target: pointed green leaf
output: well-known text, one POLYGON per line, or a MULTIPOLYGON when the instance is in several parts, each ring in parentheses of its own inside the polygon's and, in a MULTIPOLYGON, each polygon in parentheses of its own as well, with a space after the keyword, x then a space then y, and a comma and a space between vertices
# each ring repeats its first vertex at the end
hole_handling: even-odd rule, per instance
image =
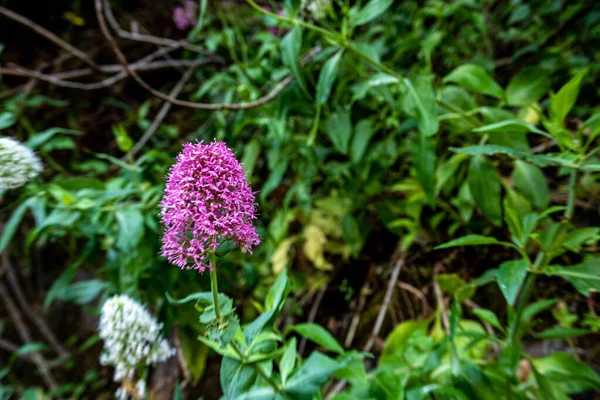
POLYGON ((475 156, 471 161, 468 172, 467 178, 471 194, 475 202, 483 214, 496 226, 501 226, 502 222, 501 182, 500 177, 494 166, 483 156, 475 156))
POLYGON ((467 89, 475 92, 492 96, 501 99, 504 97, 504 93, 502 89, 488 74, 484 69, 477 65, 470 64, 466 64, 458 67, 451 72, 444 78, 444 82, 451 82, 456 83, 467 89))
POLYGON ((316 91, 316 99, 318 105, 322 105, 326 103, 328 99, 332 89, 333 84, 337 78, 338 70, 338 65, 340 61, 343 51, 339 51, 331 57, 324 65, 319 75, 316 91))
POLYGON ((502 263, 499 268, 497 279, 498 285, 505 298, 509 304, 514 305, 518 295, 527 275, 528 265, 526 260, 520 259, 518 260, 512 260, 502 263))

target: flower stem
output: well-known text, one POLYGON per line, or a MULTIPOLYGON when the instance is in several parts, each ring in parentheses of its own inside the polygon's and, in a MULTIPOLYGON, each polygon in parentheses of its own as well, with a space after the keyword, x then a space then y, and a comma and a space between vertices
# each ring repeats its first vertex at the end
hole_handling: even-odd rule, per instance
POLYGON ((218 321, 220 318, 220 307, 218 299, 218 286, 216 266, 216 253, 213 251, 211 254, 211 269, 210 273, 211 281, 211 288, 213 296, 213 305, 215 310, 215 314, 218 321))
MULTIPOLYGON (((277 393, 281 393, 281 389, 277 382, 264 371, 260 365, 253 363, 252 365, 254 366, 258 373, 277 393)), ((230 344, 234 350, 238 355, 243 363, 247 362, 246 356, 241 350, 235 341, 232 341, 230 344)))

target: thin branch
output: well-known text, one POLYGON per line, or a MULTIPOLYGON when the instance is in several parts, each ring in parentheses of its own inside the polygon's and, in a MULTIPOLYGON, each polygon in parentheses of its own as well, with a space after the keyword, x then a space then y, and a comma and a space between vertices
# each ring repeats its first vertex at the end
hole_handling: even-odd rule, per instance
MULTIPOLYGON (((254 108, 265 104, 272 100, 286 87, 293 81, 294 77, 291 75, 282 80, 270 93, 254 101, 242 103, 229 104, 219 103, 212 104, 206 103, 197 103, 189 101, 179 100, 163 93, 155 89, 143 80, 136 71, 131 68, 125 56, 119 48, 114 38, 107 27, 103 11, 103 0, 95 0, 96 13, 99 25, 102 32, 119 61, 131 77, 141 86, 155 96, 163 100, 177 105, 196 109, 213 110, 217 111, 226 109, 231 110, 241 110, 254 108)), ((310 52, 314 53, 311 58, 319 52, 321 48, 317 48, 310 52)))
POLYGON ((411 293, 420 299, 422 304, 423 309, 422 312, 423 315, 427 315, 430 308, 426 297, 423 293, 423 292, 411 285, 407 283, 400 281, 396 283, 400 289, 403 289, 411 293))
POLYGON ((97 70, 98 68, 97 64, 85 53, 62 39, 53 33, 32 21, 0 5, 0 14, 17 22, 33 30, 67 51, 93 68, 97 70))
MULTIPOLYGON (((313 323, 315 320, 317 312, 325 293, 328 288, 329 282, 322 285, 318 292, 314 302, 311 308, 308 316, 307 323, 313 323)), ((306 346, 307 341, 306 337, 302 337, 298 347, 298 354, 302 355, 306 346)))
MULTIPOLYGON (((6 287, 2 284, 0 284, 0 296, 24 344, 28 344, 33 342, 32 338, 23 321, 21 315, 13 301, 9 295, 6 287)), ((40 371, 42 378, 50 389, 54 390, 57 386, 56 382, 51 374, 47 363, 44 357, 38 352, 32 352, 31 357, 40 371)))
POLYGON ((441 289, 437 282, 437 278, 439 271, 443 269, 442 264, 438 264, 434 266, 434 271, 432 283, 433 284, 434 294, 439 307, 443 326, 446 333, 448 336, 450 333, 450 327, 448 314, 446 308, 445 303, 441 289))
POLYGON ((204 52, 203 48, 191 44, 185 40, 176 40, 128 31, 122 28, 116 19, 108 3, 109 0, 104 1, 106 19, 114 31, 117 32, 118 36, 125 39, 153 44, 160 46, 166 46, 170 47, 175 46, 186 48, 186 49, 198 52, 204 52))
POLYGON ((399 256, 395 257, 396 258, 390 279, 388 283, 385 295, 370 337, 363 350, 366 352, 370 351, 375 341, 374 339, 378 336, 390 303, 394 288, 400 272, 405 260, 405 256, 402 252, 399 256))
MULTIPOLYGON (((10 341, 0 337, 0 349, 4 350, 12 354, 16 354, 20 347, 10 341)), ((19 357, 29 361, 35 363, 34 359, 28 354, 22 354, 24 355, 19 355, 19 357)))
MULTIPOLYGON (((62 87, 80 90, 96 90, 108 87, 113 85, 129 76, 121 65, 109 65, 99 67, 104 72, 120 72, 99 82, 89 83, 83 83, 64 80, 65 76, 75 77, 88 75, 94 71, 90 69, 84 69, 54 74, 45 74, 18 66, 10 68, 0 68, 0 75, 6 75, 26 77, 44 81, 62 87)), ((186 67, 196 67, 212 63, 220 63, 221 59, 217 57, 208 57, 201 60, 174 60, 158 61, 145 64, 132 63, 131 68, 138 71, 149 71, 167 68, 186 67)))
POLYGON ((358 303, 357 309, 351 321, 346 338, 344 342, 344 346, 348 349, 351 345, 359 325, 360 319, 361 314, 366 304, 366 293, 368 290, 368 286, 369 284, 367 279, 361 289, 359 298, 358 303))
MULTIPOLYGON (((165 101, 150 126, 130 151, 122 159, 128 159, 136 154, 151 138, 156 132, 172 107, 172 103, 165 101)), ((190 67, 182 76, 175 86, 168 95, 172 97, 177 97, 195 70, 195 67, 190 67)))
POLYGON ((16 297, 17 301, 27 317, 37 326, 40 332, 46 339, 54 350, 62 357, 68 357, 69 353, 57 339, 46 323, 45 320, 38 315, 33 308, 27 301, 20 287, 16 273, 8 257, 8 253, 4 252, 2 256, 2 264, 6 270, 9 284, 16 297))

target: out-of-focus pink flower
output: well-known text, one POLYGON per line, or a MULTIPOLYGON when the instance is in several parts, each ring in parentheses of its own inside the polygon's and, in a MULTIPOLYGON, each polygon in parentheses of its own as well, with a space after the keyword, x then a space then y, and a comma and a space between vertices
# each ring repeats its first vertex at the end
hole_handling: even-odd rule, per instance
MULTIPOLYGON (((282 36, 285 31, 286 30, 282 28, 277 26, 268 26, 267 31, 271 34, 275 36, 282 36)), ((261 7, 267 11, 272 12, 272 8, 266 5, 261 7)), ((280 9, 277 14, 280 16, 285 16, 285 13, 283 9, 280 9)))
POLYGON ((173 20, 176 26, 180 30, 186 30, 194 26, 197 22, 196 15, 197 9, 197 5, 195 1, 191 0, 184 0, 183 5, 175 7, 173 14, 173 20))
POLYGON ((254 195, 246 180, 243 167, 234 154, 223 142, 213 142, 207 145, 201 143, 187 143, 173 165, 168 176, 165 192, 161 205, 161 217, 166 229, 163 238, 162 254, 172 263, 183 269, 198 269, 201 273, 207 268, 214 268, 206 262, 209 254, 216 249, 221 241, 231 240, 241 247, 243 252, 251 252, 252 248, 261 242, 251 220, 256 219, 254 195))

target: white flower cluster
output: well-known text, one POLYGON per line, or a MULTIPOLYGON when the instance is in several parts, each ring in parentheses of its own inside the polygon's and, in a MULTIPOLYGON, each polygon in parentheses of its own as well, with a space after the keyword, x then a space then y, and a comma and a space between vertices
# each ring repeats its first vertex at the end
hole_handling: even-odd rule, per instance
POLYGON ((302 0, 302 7, 308 11, 312 16, 316 20, 323 19, 326 15, 326 13, 331 6, 331 0, 302 0))
MULTIPOLYGON (((114 381, 130 380, 133 378, 138 366, 154 364, 165 360, 175 354, 175 350, 171 348, 166 340, 160 337, 162 326, 142 305, 125 295, 116 295, 107 300, 102 307, 99 328, 99 337, 104 340, 104 351, 100 359, 100 364, 114 366, 115 370, 114 381)), ((146 389, 142 379, 138 385, 138 389, 146 389)))
POLYGON ((0 138, 0 189, 13 189, 22 186, 37 176, 42 170, 42 164, 40 160, 33 151, 19 142, 11 138, 0 138))

